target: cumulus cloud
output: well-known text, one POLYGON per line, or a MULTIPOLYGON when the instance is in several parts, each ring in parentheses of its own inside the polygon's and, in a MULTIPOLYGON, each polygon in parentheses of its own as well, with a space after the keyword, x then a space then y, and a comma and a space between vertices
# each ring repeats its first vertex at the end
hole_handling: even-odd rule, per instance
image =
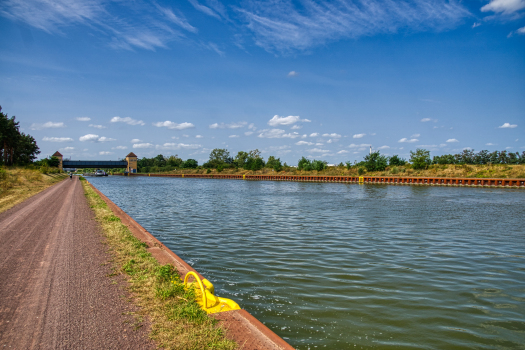
POLYGON ((319 133, 312 133, 308 136, 313 137, 318 137, 319 135, 319 133))
POLYGON ((276 114, 273 118, 268 121, 268 125, 272 126, 285 125, 290 125, 294 124, 298 122, 310 122, 310 120, 306 119, 302 119, 298 116, 293 116, 281 117, 277 115, 276 114))
POLYGON ((371 146, 371 144, 358 144, 360 145, 354 144, 353 143, 349 145, 348 148, 362 148, 371 146))
MULTIPOLYGON (((227 124, 225 123, 216 123, 209 125, 209 128, 212 129, 236 129, 240 128, 245 127, 248 123, 244 121, 240 121, 242 122, 235 122, 227 124)), ((254 128, 253 125, 254 124, 250 124, 249 128, 252 129, 254 128)))
POLYGON ((239 138, 239 135, 229 135, 229 138, 239 138))
POLYGON ((101 151, 100 150, 99 155, 107 155, 114 154, 114 152, 106 151, 101 151))
POLYGON ((355 134, 354 133, 353 138, 359 139, 357 138, 361 138, 367 135, 365 133, 361 133, 359 134, 355 134))
POLYGON ((338 154, 342 154, 349 153, 349 151, 345 150, 341 150, 336 153, 338 154))
POLYGON ((128 117, 124 117, 124 118, 117 116, 115 116, 109 121, 113 123, 120 122, 125 123, 129 125, 140 125, 142 126, 146 124, 141 120, 136 120, 132 118, 128 117))
POLYGON ((322 135, 324 137, 339 138, 341 137, 341 135, 336 133, 329 133, 331 134, 326 133, 322 135))
POLYGON ((247 132, 245 132, 244 135, 249 136, 253 134, 255 132, 249 131, 247 132))
POLYGON ((90 124, 89 127, 92 127, 98 129, 105 129, 106 127, 102 125, 100 125, 90 124))
POLYGON ((75 141, 71 138, 67 137, 43 137, 42 141, 53 142, 70 142, 75 141))
POLYGON ((411 143, 418 142, 419 140, 415 138, 407 139, 409 138, 403 138, 398 141, 398 142, 403 143, 411 143))
POLYGON ((294 125, 290 128, 293 130, 297 130, 302 128, 302 126, 297 124, 295 125, 294 125))
POLYGON ((184 130, 184 129, 193 128, 195 127, 194 124, 187 122, 180 123, 175 123, 171 121, 166 121, 162 122, 159 122, 153 123, 154 126, 159 127, 165 127, 169 129, 184 130))
POLYGON ((481 9, 482 12, 493 12, 506 14, 510 14, 518 11, 525 8, 525 0, 491 0, 488 4, 484 5, 481 9))
POLYGON ((156 145, 155 148, 161 150, 173 150, 192 149, 198 149, 202 147, 202 146, 198 144, 194 144, 174 143, 165 143, 161 145, 156 145))
POLYGON ((195 138, 203 138, 203 136, 201 135, 196 135, 195 138))
POLYGON ((154 146, 153 144, 149 143, 136 143, 138 144, 133 144, 133 148, 136 149, 142 149, 153 148, 154 146))
POLYGON ((129 147, 123 146, 117 146, 112 148, 113 149, 124 150, 128 148, 129 147))
POLYGON ((524 35, 525 33, 525 26, 523 27, 522 27, 516 30, 515 32, 520 35, 524 35))
POLYGON ((299 136, 301 135, 296 132, 290 133, 285 133, 285 130, 279 129, 264 129, 266 130, 262 130, 258 137, 263 138, 294 138, 301 137, 299 136))
POLYGON ((420 134, 415 134, 411 135, 411 138, 415 138, 420 137, 420 134))
POLYGON ((459 142, 457 139, 453 138, 451 139, 449 139, 445 142, 450 143, 454 143, 459 142))
POLYGON ((477 28, 475 27, 481 26, 481 22, 475 22, 474 24, 473 22, 472 28, 477 28))
POLYGON ((378 150, 390 149, 390 146, 385 145, 383 146, 378 147, 378 150))
POLYGON ((326 153, 330 152, 329 150, 325 150, 317 148, 315 148, 307 150, 308 152, 313 153, 326 153))
POLYGON ((314 143, 312 142, 303 141, 299 141, 294 144, 299 145, 314 145, 314 143))
POLYGON ((105 136, 99 137, 98 135, 92 134, 86 134, 88 135, 81 136, 79 139, 79 141, 86 142, 103 142, 116 141, 115 139, 106 137, 105 136))
POLYGON ((81 121, 86 122, 91 120, 91 118, 87 117, 77 117, 76 119, 77 121, 81 121))
POLYGON ((62 122, 45 122, 47 123, 41 124, 33 123, 30 127, 31 130, 37 130, 49 128, 64 128, 65 126, 66 125, 62 122))
POLYGON ((519 125, 515 124, 505 123, 504 124, 498 127, 499 128, 515 128, 519 125))
POLYGON ((433 121, 431 122, 435 122, 439 121, 437 119, 427 118, 423 118, 419 121, 424 122, 429 122, 433 121))
POLYGON ((133 139, 129 142, 134 143, 140 143, 143 141, 139 139, 133 139))
POLYGON ((294 77, 299 75, 299 73, 295 71, 291 71, 288 73, 288 77, 294 77))
POLYGON ((497 144, 491 143, 487 143, 484 145, 489 146, 494 146, 497 144))

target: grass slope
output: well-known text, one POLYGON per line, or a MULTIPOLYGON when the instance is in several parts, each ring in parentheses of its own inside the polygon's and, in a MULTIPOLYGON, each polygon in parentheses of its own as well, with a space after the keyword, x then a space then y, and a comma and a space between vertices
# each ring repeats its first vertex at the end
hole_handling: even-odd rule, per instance
POLYGON ((9 168, 0 168, 0 213, 9 209, 19 203, 40 192, 54 184, 66 178, 67 174, 62 173, 50 174, 42 174, 39 170, 35 170, 22 168, 11 167, 9 168))
POLYGON ((217 321, 206 314, 195 301, 195 291, 184 289, 181 278, 170 264, 161 266, 157 261, 147 250, 146 244, 137 239, 87 183, 83 180, 83 186, 88 202, 103 230, 107 245, 113 257, 112 261, 114 274, 125 274, 129 283, 129 290, 133 296, 133 300, 139 307, 137 318, 148 317, 152 324, 150 336, 160 348, 169 349, 220 349, 229 350, 234 349, 238 346, 232 341, 226 339, 222 328, 217 325, 217 321))

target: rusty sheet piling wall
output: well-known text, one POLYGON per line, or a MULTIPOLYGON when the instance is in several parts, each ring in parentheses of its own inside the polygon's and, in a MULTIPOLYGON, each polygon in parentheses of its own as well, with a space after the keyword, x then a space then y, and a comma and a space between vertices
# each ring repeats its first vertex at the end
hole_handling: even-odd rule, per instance
POLYGON ((393 177, 363 176, 359 177, 343 176, 326 176, 294 175, 244 175, 216 174, 212 175, 204 174, 153 174, 141 173, 139 174, 114 174, 117 175, 165 177, 189 178, 226 179, 249 180, 313 182, 348 183, 381 184, 408 185, 460 186, 481 187, 525 188, 525 179, 482 178, 453 178, 431 177, 393 177))

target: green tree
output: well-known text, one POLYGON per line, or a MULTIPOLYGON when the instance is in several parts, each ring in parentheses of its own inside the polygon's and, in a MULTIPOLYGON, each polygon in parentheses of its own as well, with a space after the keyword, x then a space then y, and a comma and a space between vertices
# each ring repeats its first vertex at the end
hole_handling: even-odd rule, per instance
POLYGON ((187 159, 186 161, 182 163, 182 167, 185 168, 192 168, 194 169, 198 167, 198 163, 197 160, 193 159, 187 159))
POLYGON ((311 163, 311 168, 314 170, 321 171, 327 168, 327 163, 326 161, 316 160, 314 159, 311 163))
POLYGON ((369 171, 383 171, 387 168, 388 160, 386 156, 380 155, 380 151, 377 151, 365 156, 364 159, 365 164, 364 165, 368 172, 369 171))
POLYGON ((183 160, 176 155, 169 156, 166 161, 169 166, 176 167, 180 167, 183 162, 183 160))
POLYGON ((242 168, 244 167, 249 157, 250 156, 248 152, 243 151, 239 151, 236 156, 234 160, 235 167, 236 166, 242 168))
POLYGON ((311 163, 311 161, 307 159, 303 156, 298 162, 298 170, 303 170, 307 171, 312 170, 311 163))
POLYGON ((21 165, 30 163, 35 160, 36 155, 40 153, 39 149, 34 138, 19 131, 19 122, 17 122, 15 117, 8 118, 7 114, 3 113, 0 105, 0 163, 7 165, 21 164, 21 165))
POLYGON ((430 151, 423 149, 419 149, 419 148, 415 150, 417 151, 416 152, 410 151, 410 161, 412 164, 412 168, 417 170, 420 169, 426 169, 432 162, 430 156, 430 151))
POLYGON ((278 172, 282 170, 282 165, 280 159, 281 158, 276 158, 273 156, 269 156, 267 161, 266 163, 266 167, 274 169, 277 173, 278 172))
POLYGON ((214 148, 210 153, 208 162, 210 167, 215 168, 217 168, 221 164, 224 168, 224 164, 227 164, 230 159, 230 154, 228 150, 224 149, 214 148))
POLYGON ((406 160, 402 158, 401 158, 397 155, 393 155, 393 156, 389 158, 389 165, 392 166, 401 166, 406 164, 406 160))

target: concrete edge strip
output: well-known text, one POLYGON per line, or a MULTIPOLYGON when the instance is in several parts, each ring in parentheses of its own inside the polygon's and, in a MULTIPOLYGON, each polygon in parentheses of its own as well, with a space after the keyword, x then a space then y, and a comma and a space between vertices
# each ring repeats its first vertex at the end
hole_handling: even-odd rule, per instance
MULTIPOLYGON (((181 275, 185 275, 189 271, 195 271, 202 279, 204 277, 168 248, 107 197, 89 182, 88 183, 90 186, 104 201, 117 217, 121 220, 123 224, 127 226, 136 238, 148 244, 149 247, 155 247, 160 249, 151 251, 153 256, 160 262, 163 260, 169 260, 177 269, 181 275), (169 259, 164 259, 164 257, 159 256, 159 252, 169 259), (154 251, 158 252, 154 255, 154 251)), ((275 349, 290 350, 295 349, 284 340, 263 324, 246 310, 242 309, 225 312, 230 314, 246 329, 246 333, 263 343, 269 343, 273 344, 275 349)), ((233 340, 240 344, 243 342, 233 336, 233 340)))

